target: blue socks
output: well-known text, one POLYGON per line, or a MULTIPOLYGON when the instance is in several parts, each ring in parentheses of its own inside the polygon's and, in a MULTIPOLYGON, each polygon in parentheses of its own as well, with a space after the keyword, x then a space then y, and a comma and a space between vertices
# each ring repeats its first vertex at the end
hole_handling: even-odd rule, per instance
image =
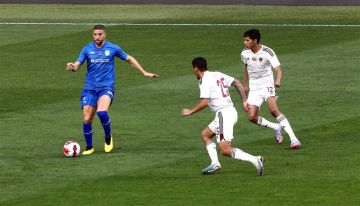
POLYGON ((92 124, 86 124, 84 121, 83 124, 83 132, 85 139, 87 147, 87 148, 91 149, 93 147, 92 142, 92 124))
POLYGON ((97 112, 97 114, 100 120, 104 130, 105 136, 106 139, 110 139, 111 135, 111 130, 110 119, 108 115, 108 112, 106 111, 101 111, 97 112))
MULTIPOLYGON (((110 119, 107 112, 105 111, 98 111, 97 114, 99 118, 104 129, 106 143, 109 144, 110 144, 111 136, 111 132, 110 119)), ((93 133, 92 128, 92 124, 86 124, 84 121, 83 123, 83 132, 85 140, 87 147, 87 149, 89 149, 93 148, 92 139, 92 135, 93 133)))

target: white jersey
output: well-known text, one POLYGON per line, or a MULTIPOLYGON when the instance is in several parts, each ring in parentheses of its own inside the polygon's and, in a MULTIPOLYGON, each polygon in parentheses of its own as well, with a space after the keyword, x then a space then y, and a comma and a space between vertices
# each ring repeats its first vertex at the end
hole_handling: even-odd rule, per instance
POLYGON ((274 80, 272 68, 274 68, 280 65, 280 63, 275 53, 271 48, 261 45, 261 49, 257 53, 253 53, 250 49, 244 49, 241 53, 241 59, 247 66, 248 73, 249 77, 249 84, 250 90, 257 90, 262 88, 267 85, 274 85, 274 80))
POLYGON ((206 71, 203 76, 199 81, 200 94, 200 98, 205 98, 209 99, 209 106, 212 112, 215 113, 221 109, 229 107, 233 107, 233 103, 230 96, 229 88, 234 80, 234 78, 230 76, 224 74, 220 72, 216 72, 206 71))

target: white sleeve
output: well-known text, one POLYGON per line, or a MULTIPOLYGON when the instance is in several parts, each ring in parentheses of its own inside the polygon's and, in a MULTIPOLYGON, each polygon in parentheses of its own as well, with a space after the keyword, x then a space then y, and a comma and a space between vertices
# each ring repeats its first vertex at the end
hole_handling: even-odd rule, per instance
POLYGON ((244 62, 244 64, 247 64, 246 56, 245 58, 243 51, 240 56, 242 62, 244 62))
POLYGON ((209 81, 206 81, 206 79, 202 79, 202 81, 200 85, 199 84, 200 92, 200 98, 210 98, 210 86, 209 81))
POLYGON ((274 51, 272 56, 270 55, 269 54, 269 59, 270 63, 272 66, 274 68, 281 65, 280 64, 280 63, 274 51))

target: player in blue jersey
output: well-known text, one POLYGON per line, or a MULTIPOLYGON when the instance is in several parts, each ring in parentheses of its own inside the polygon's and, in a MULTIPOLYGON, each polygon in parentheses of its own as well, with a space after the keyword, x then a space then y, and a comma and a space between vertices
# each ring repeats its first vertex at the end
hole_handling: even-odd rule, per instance
POLYGON ((92 122, 96 112, 104 128, 105 138, 105 152, 110 152, 113 148, 113 140, 111 132, 110 119, 108 113, 108 111, 114 96, 114 83, 115 79, 114 74, 114 58, 117 57, 127 62, 134 68, 140 72, 146 77, 154 78, 159 76, 158 75, 145 71, 138 61, 133 57, 124 52, 121 47, 106 40, 106 30, 104 25, 95 25, 93 28, 93 37, 94 41, 85 46, 82 50, 79 56, 75 62, 67 63, 67 70, 74 72, 78 70, 85 61, 87 62, 87 71, 85 83, 83 90, 82 89, 80 104, 83 110, 83 132, 87 146, 85 150, 82 154, 85 155, 91 154, 95 151, 92 142, 92 122))

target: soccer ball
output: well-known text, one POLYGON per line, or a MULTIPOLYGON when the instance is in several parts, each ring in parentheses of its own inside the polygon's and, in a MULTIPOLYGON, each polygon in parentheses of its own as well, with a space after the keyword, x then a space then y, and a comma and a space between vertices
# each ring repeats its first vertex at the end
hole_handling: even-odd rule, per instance
POLYGON ((68 157, 75 157, 79 156, 80 152, 80 146, 76 141, 70 140, 71 141, 67 141, 64 146, 63 149, 64 154, 68 157))

